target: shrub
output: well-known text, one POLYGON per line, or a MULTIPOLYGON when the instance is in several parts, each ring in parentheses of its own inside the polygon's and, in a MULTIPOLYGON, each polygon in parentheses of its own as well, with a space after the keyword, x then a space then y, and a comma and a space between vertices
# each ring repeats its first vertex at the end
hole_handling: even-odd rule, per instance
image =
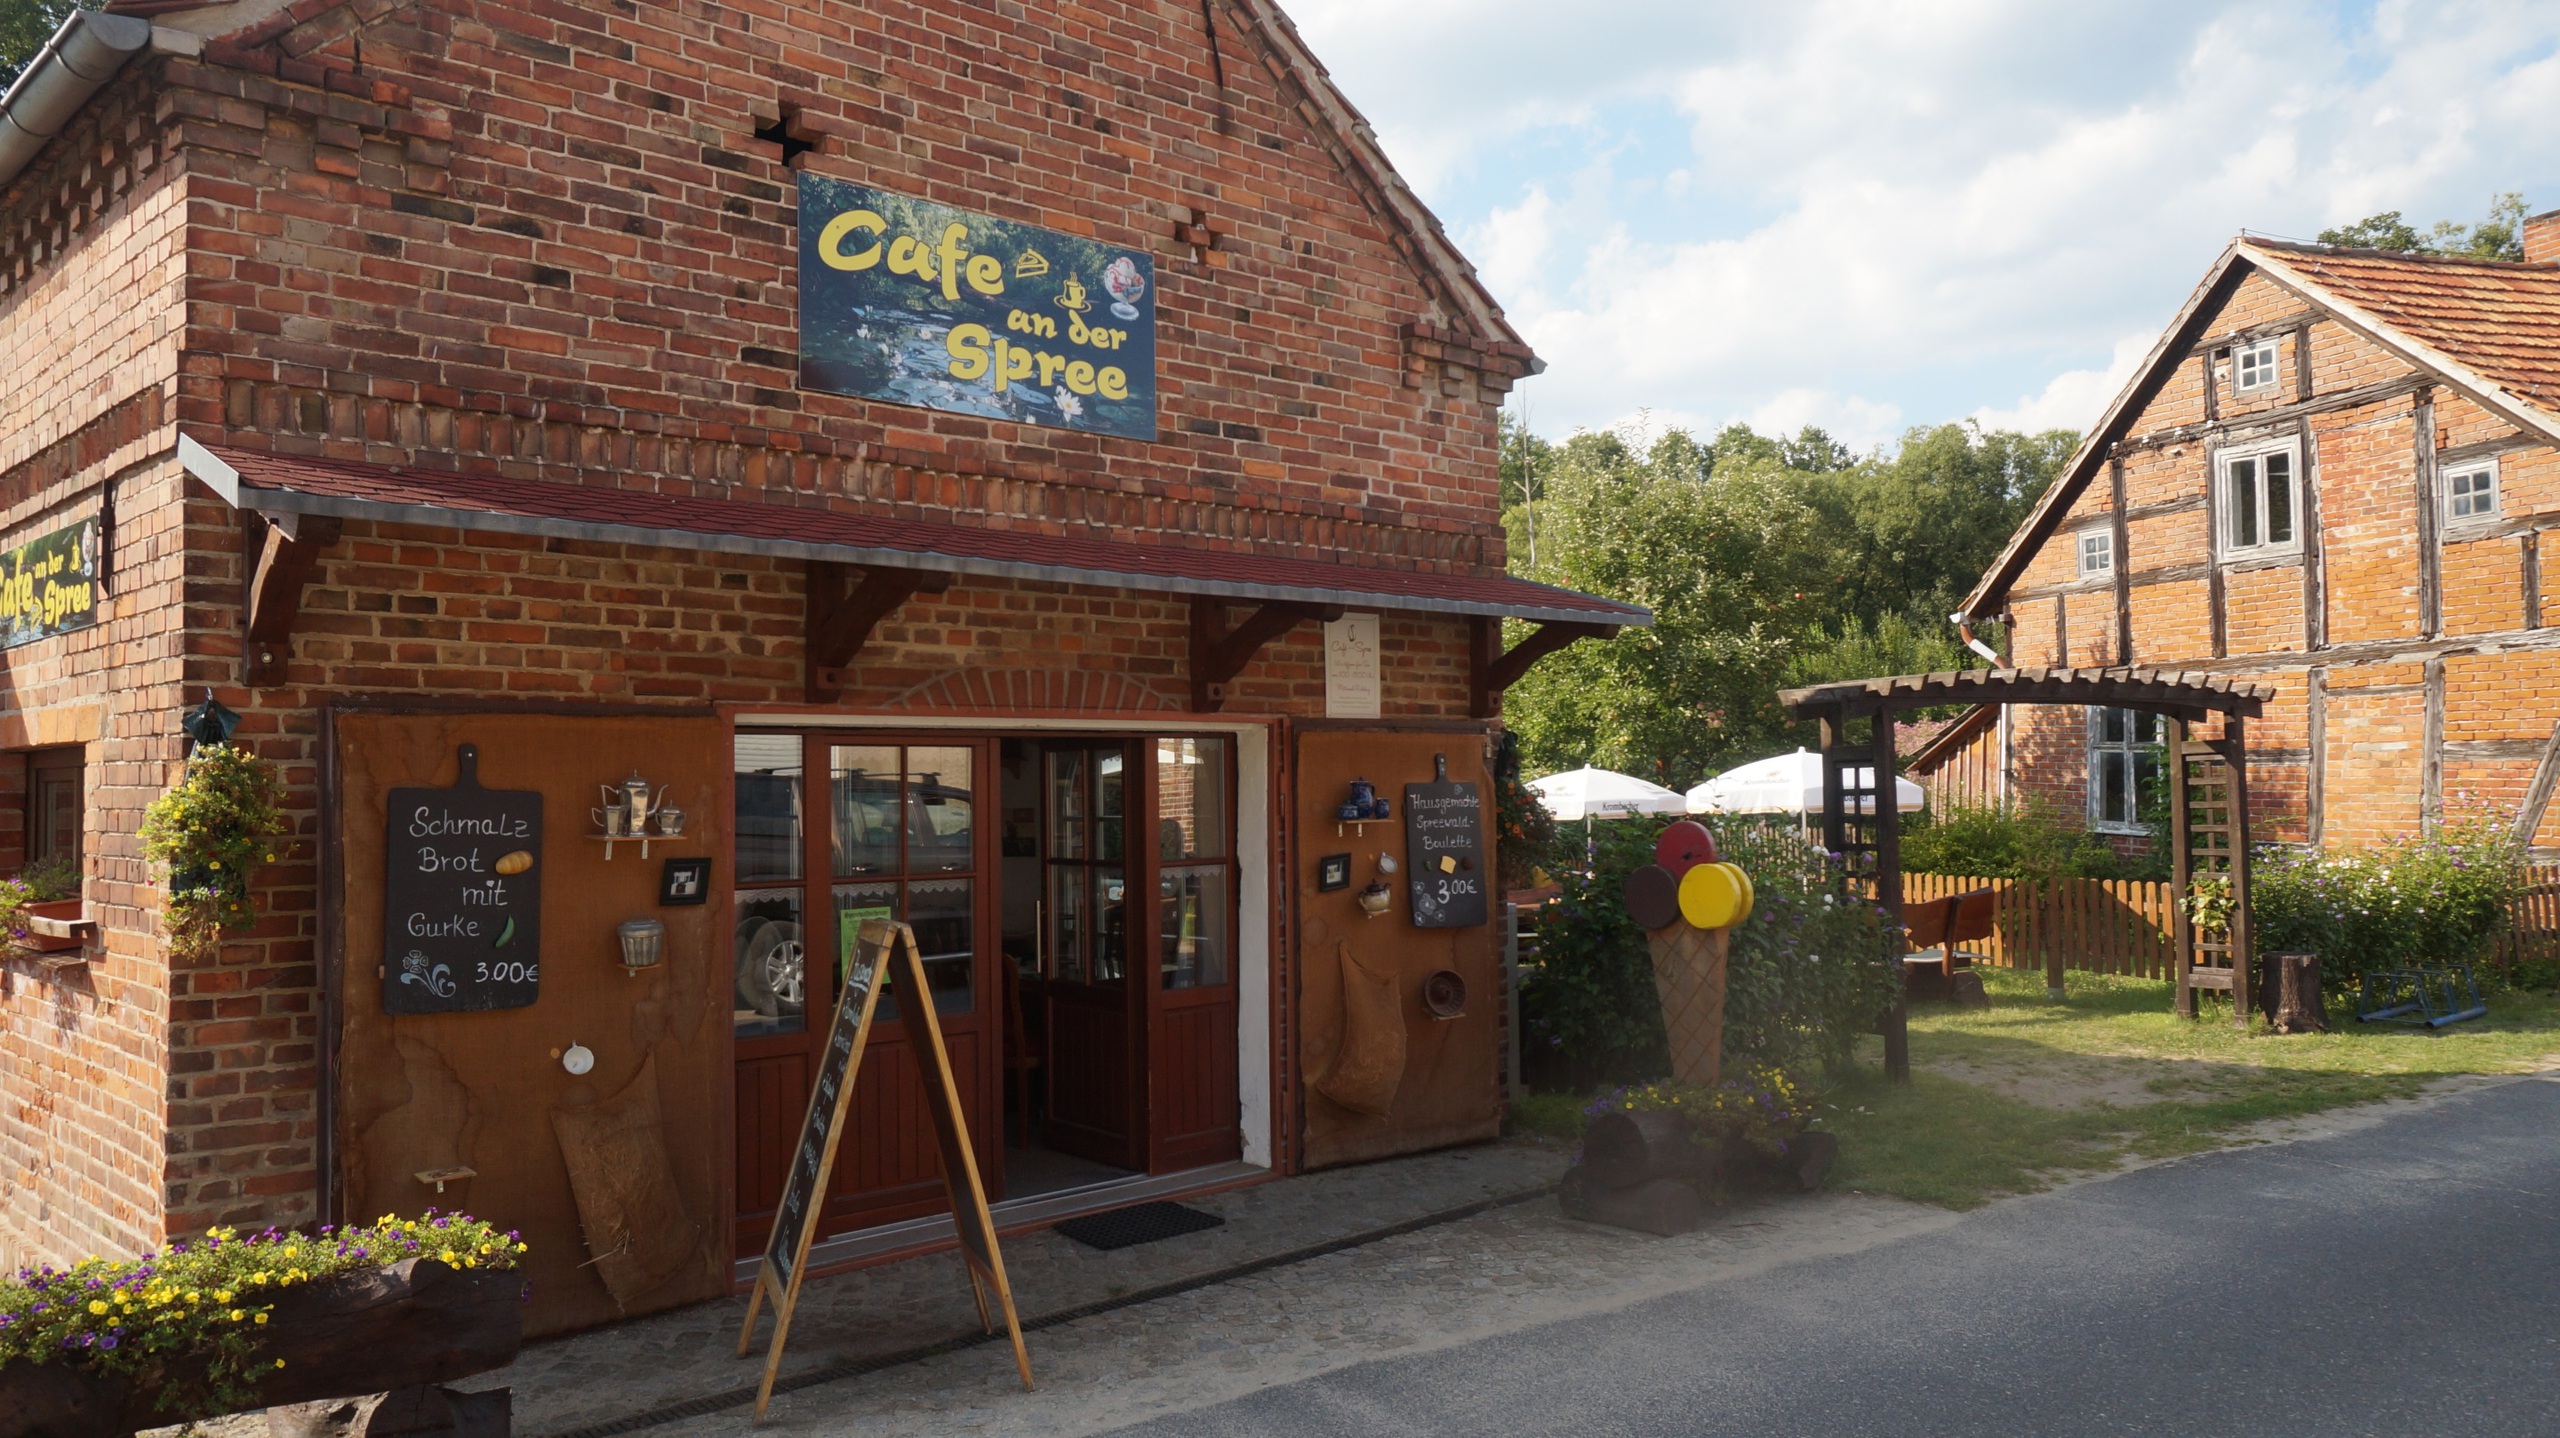
POLYGON ((271 1229, 242 1240, 232 1229, 216 1228, 192 1244, 182 1239, 132 1262, 90 1258, 65 1268, 31 1267, 0 1283, 0 1363, 67 1362, 158 1383, 155 1405, 174 1420, 256 1407, 256 1381, 284 1361, 260 1356, 260 1339, 279 1290, 409 1258, 430 1258, 456 1268, 513 1269, 526 1247, 517 1235, 461 1214, 438 1215, 432 1208, 423 1219, 383 1218, 370 1225, 321 1229, 317 1237, 271 1229))
POLYGON ((1784 1155, 1789 1142, 1811 1122, 1817 1109, 1811 1091, 1779 1067, 1771 1065, 1727 1065, 1727 1075, 1711 1087, 1662 1082, 1624 1086, 1603 1093, 1583 1110, 1584 1122, 1611 1112, 1670 1112, 1689 1119, 1694 1141, 1703 1144, 1725 1139, 1739 1140, 1772 1155, 1784 1155))
MULTIPOLYGON (((1814 1061, 1838 1066, 1891 1000, 1897 977, 1882 916, 1871 904, 1842 897, 1821 851, 1788 830, 1735 821, 1710 821, 1725 856, 1749 872, 1757 894, 1752 915, 1735 932, 1728 957, 1724 1052, 1727 1063, 1798 1067, 1814 1061)), ((1536 1083, 1567 1087, 1644 1081, 1668 1071, 1668 1054, 1646 937, 1624 913, 1622 894, 1627 874, 1648 862, 1665 820, 1623 819, 1594 827, 1588 863, 1579 830, 1562 834, 1552 866, 1564 892, 1541 916, 1538 959, 1521 975, 1525 1065, 1536 1083)))
POLYGON ((2522 846, 2490 818, 2477 818, 2446 823, 2432 837, 2399 839, 2365 852, 2322 854, 2263 851, 2251 876, 2251 912, 2257 953, 2308 951, 2321 955, 2324 986, 2344 990, 2366 971, 2419 964, 2455 964, 2479 960, 2509 921, 2509 908, 2526 884, 2522 846))
POLYGON ((2119 877, 2123 864, 2114 851, 2094 833, 2069 822, 2044 805, 2030 802, 1988 805, 1951 804, 1913 825, 1901 838, 1900 854, 1903 871, 2024 880, 2119 877))
POLYGON ((31 902, 55 902, 79 897, 83 878, 78 861, 69 854, 57 853, 27 864, 17 878, 27 887, 31 902))

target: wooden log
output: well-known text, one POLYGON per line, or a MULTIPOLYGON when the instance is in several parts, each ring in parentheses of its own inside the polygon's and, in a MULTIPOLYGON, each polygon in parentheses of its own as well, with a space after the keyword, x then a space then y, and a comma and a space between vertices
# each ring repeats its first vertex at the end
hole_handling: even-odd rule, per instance
MULTIPOLYGON (((401 1262, 279 1291, 260 1351, 261 1358, 286 1360, 259 1386, 259 1406, 296 1404, 448 1382, 511 1364, 522 1342, 521 1272, 454 1269, 427 1258, 401 1262)), ((159 1411, 152 1402, 158 1388, 67 1364, 0 1365, 0 1438, 114 1438, 188 1417, 159 1411)))
POLYGON ((2270 1027, 2280 1033, 2330 1032, 2332 1027, 2323 999, 2320 959, 2316 953, 2283 953, 2264 956, 2266 972, 2261 996, 2270 1027))
POLYGON ((511 1389, 467 1393, 436 1386, 420 1386, 360 1397, 274 1407, 267 1411, 268 1438, 511 1438, 511 1389))
POLYGON ((1608 1190, 1623 1190, 1664 1179, 1696 1184, 1711 1183, 1715 1175, 1712 1151, 1692 1141, 1691 1123, 1683 1116, 1662 1112, 1612 1113, 1594 1118, 1585 1130, 1582 1161, 1577 1168, 1591 1185, 1608 1190))
POLYGON ((1558 1188, 1559 1205, 1570 1218, 1667 1236, 1689 1233, 1704 1223, 1706 1204, 1695 1187, 1672 1179, 1658 1179, 1629 1188, 1604 1188, 1593 1183, 1584 1165, 1568 1173, 1558 1188))

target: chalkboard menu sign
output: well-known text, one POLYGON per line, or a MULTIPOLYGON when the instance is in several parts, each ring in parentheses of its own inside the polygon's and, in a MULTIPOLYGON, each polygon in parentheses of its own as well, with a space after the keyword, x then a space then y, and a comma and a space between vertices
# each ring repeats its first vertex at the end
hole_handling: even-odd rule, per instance
POLYGON ((831 1164, 847 1106, 842 1100, 862 1049, 866 1047, 874 1007, 877 962, 885 949, 872 945, 856 945, 847 957, 839 999, 806 1116, 763 1257, 778 1287, 790 1290, 802 1250, 806 1245, 806 1220, 831 1164))
POLYGON ((539 930, 543 797, 538 791, 489 791, 478 784, 476 745, 459 746, 457 782, 451 788, 395 787, 387 796, 383 1002, 392 1015, 494 1010, 532 1005, 539 996, 539 930))
POLYGON ((1446 755, 1435 756, 1436 778, 1431 782, 1406 785, 1404 793, 1409 900, 1413 923, 1420 928, 1457 928, 1487 923, 1489 874, 1483 856, 1484 812, 1478 785, 1448 780, 1446 755))

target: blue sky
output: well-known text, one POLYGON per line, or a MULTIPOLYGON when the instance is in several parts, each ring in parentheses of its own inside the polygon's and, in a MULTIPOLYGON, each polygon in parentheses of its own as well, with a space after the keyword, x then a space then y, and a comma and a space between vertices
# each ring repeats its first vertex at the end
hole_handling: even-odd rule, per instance
POLYGON ((2402 209, 2413 222, 2479 219, 2495 192, 2518 189, 2537 213, 2560 205, 2560 0, 2504 4, 2076 3, 2047 0, 1799 0, 1780 6, 1631 0, 1291 0, 1301 30, 1551 368, 1516 393, 1541 434, 1634 422, 1711 429, 1738 418, 1770 431, 1816 422, 1859 447, 1890 443, 1906 426, 1976 415, 1988 425, 2085 427, 2225 244, 2240 229, 2299 238, 2382 209, 2402 209))

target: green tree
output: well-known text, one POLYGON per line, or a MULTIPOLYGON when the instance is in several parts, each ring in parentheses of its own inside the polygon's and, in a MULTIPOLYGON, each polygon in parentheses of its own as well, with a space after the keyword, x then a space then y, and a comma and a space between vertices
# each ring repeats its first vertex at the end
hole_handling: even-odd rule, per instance
POLYGON ((11 85, 75 7, 71 0, 0 0, 0 91, 11 85))
POLYGON ((2404 221, 2401 211, 2381 212, 2350 224, 2322 230, 2317 238, 2321 244, 2415 254, 2515 261, 2523 258, 2522 225, 2527 210, 2521 193, 2509 191, 2492 198, 2486 219, 2470 227, 2454 221, 2439 221, 2423 234, 2404 221))
POLYGON ((1984 430, 1970 421, 1907 431, 1897 454, 1806 478, 1803 487, 1834 547, 1835 606, 1827 617, 1833 635, 1845 635, 1890 615, 1903 615, 1924 632, 1942 631, 1957 600, 1968 593, 2051 482, 2078 442, 2074 432, 2056 430, 2034 435, 1984 430))
POLYGON ((1818 519, 1782 466, 1758 458, 1728 462, 1684 432, 1671 431, 1640 453, 1622 435, 1582 433, 1555 448, 1538 503, 1514 511, 1513 569, 1539 580, 1643 604, 1657 615, 1652 628, 1623 630, 1612 642, 1578 645, 1542 663, 1510 691, 1505 709, 1533 773, 1592 763, 1678 784, 1773 747, 1786 727, 1774 698, 1785 667, 1829 608, 1828 553, 1818 519), (1541 534, 1534 565, 1521 531, 1532 518, 1541 534))

